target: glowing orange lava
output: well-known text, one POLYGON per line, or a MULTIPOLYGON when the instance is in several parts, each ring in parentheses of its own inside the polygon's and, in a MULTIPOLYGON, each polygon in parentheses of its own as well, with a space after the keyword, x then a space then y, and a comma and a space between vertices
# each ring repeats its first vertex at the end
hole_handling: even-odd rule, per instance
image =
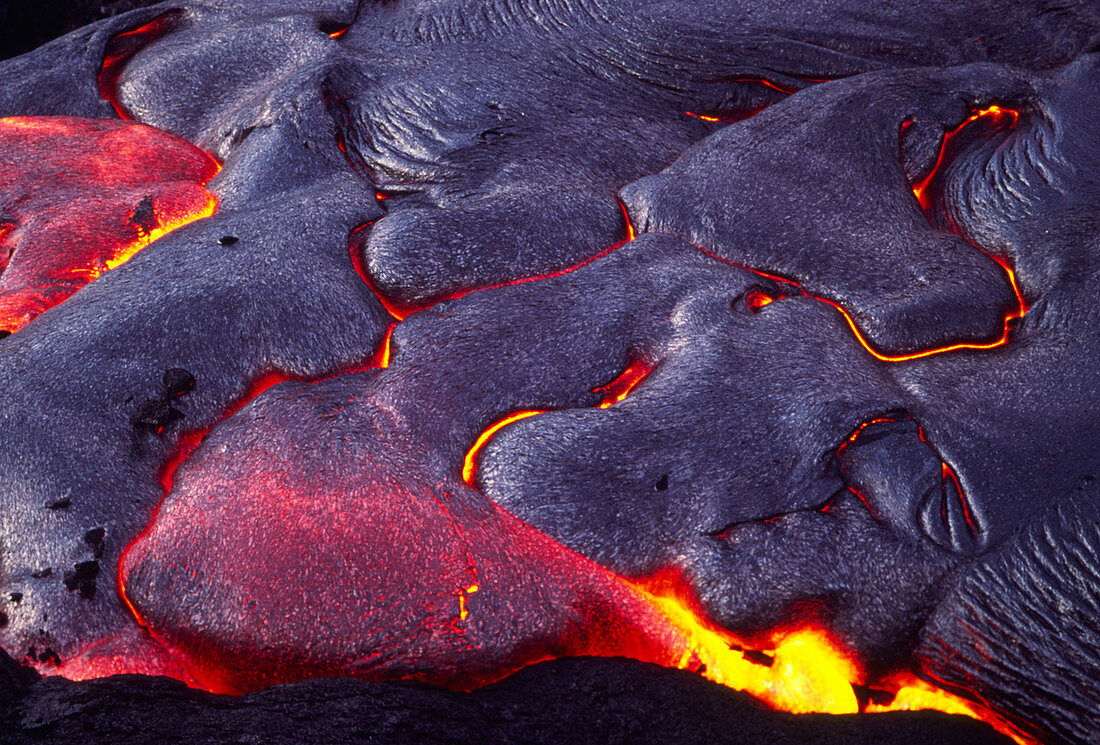
POLYGON ((859 344, 871 355, 880 361, 893 363, 913 360, 962 349, 985 350, 996 348, 1007 344, 1015 321, 1024 317, 1029 307, 1020 290, 1013 270, 1006 262, 983 251, 988 256, 999 264, 1006 273, 1016 298, 1017 308, 1005 316, 1002 335, 994 341, 983 343, 964 342, 904 355, 888 355, 880 353, 869 343, 849 313, 837 302, 808 293, 802 286, 790 279, 737 263, 695 245, 695 248, 710 257, 753 273, 764 278, 792 287, 805 297, 819 301, 831 306, 843 316, 859 344))
MULTIPOLYGON (((626 230, 626 237, 603 251, 566 268, 539 275, 524 277, 494 285, 459 291, 422 306, 402 307, 388 300, 383 293, 379 291, 371 279, 354 237, 359 232, 370 228, 371 223, 364 225, 352 232, 352 237, 349 248, 352 263, 360 277, 376 296, 387 312, 400 322, 413 313, 425 310, 441 302, 456 300, 472 292, 497 289, 503 287, 545 280, 571 273, 611 253, 636 237, 625 206, 620 201, 618 204, 624 218, 626 230)), ((376 191, 376 196, 380 199, 389 198, 376 191)))
POLYGON ((615 380, 606 385, 593 389, 593 393, 604 392, 605 396, 598 408, 607 408, 625 399, 649 373, 653 370, 653 366, 640 358, 633 360, 615 380))
POLYGON ((467 452, 464 459, 462 470, 463 481, 473 487, 476 474, 478 454, 487 442, 502 428, 516 421, 540 414, 545 413, 545 410, 526 410, 513 413, 495 423, 481 433, 475 442, 467 452))
POLYGON ((391 357, 391 340, 396 324, 392 324, 386 332, 382 344, 376 357, 373 362, 373 367, 382 368, 386 368, 389 366, 391 357))
POLYGON ((689 111, 685 111, 684 114, 709 122, 718 122, 723 121, 718 117, 699 114, 689 111))
POLYGON ((8 258, 0 280, 0 330, 14 332, 106 272, 121 266, 155 240, 180 227, 215 214, 217 201, 204 185, 220 171, 220 164, 211 156, 176 136, 143 125, 67 117, 23 117, 0 119, 0 201, 11 204, 0 232, 0 254, 8 258))
MULTIPOLYGON (((998 105, 992 105, 984 109, 973 111, 970 116, 954 129, 944 135, 935 165, 926 177, 912 187, 914 193, 922 207, 927 211, 930 207, 930 203, 926 193, 929 186, 941 169, 952 138, 962 130, 972 123, 983 118, 997 124, 1004 124, 1010 127, 1015 126, 1019 118, 1019 114, 1016 110, 1002 108, 998 105)), ((908 126, 908 122, 903 122, 903 129, 908 126)))
POLYGON ((888 703, 860 702, 853 685, 866 686, 865 674, 856 658, 816 621, 776 630, 763 639, 743 640, 709 621, 683 580, 672 571, 631 582, 688 642, 677 666, 696 671, 715 682, 749 694, 776 709, 798 713, 844 714, 926 710, 965 715, 986 722, 1023 745, 1035 742, 985 707, 958 697, 908 673, 899 673, 873 683, 875 690, 891 698, 888 703))
POLYGON ((913 360, 953 351, 968 349, 973 350, 988 350, 1005 345, 1009 340, 1014 322, 1024 317, 1028 308, 1019 288, 1013 270, 1002 261, 998 261, 1007 274, 1017 300, 1017 308, 1005 316, 1002 334, 995 340, 985 343, 964 342, 904 355, 886 355, 879 352, 868 342, 848 312, 836 302, 820 297, 814 298, 833 307, 842 314, 860 345, 870 354, 880 361, 895 363, 913 360))
POLYGON ((117 94, 118 80, 127 61, 141 49, 166 34, 172 27, 175 14, 168 12, 140 27, 120 34, 112 39, 106 46, 105 55, 98 78, 99 95, 111 104, 120 119, 127 120, 132 118, 122 105, 117 94))
POLYGON ((750 291, 746 297, 746 301, 750 309, 757 311, 774 302, 774 298, 762 291, 750 291))

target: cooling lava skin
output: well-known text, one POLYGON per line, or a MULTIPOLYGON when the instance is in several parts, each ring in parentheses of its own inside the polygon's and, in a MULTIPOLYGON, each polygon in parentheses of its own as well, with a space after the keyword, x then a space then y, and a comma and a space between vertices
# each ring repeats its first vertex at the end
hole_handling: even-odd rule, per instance
POLYGON ((1035 737, 1086 743, 1100 735, 1100 508, 1097 492, 1100 337, 1100 53, 1100 13, 1089 3, 798 3, 560 0, 195 2, 127 12, 0 65, 0 330, 0 645, 41 670, 80 679, 118 672, 165 673, 213 691, 240 692, 319 675, 408 678, 471 689, 550 656, 620 654, 668 665, 699 666, 698 641, 649 591, 670 576, 706 628, 753 639, 812 621, 857 660, 848 682, 866 688, 900 672, 917 674, 1035 737))

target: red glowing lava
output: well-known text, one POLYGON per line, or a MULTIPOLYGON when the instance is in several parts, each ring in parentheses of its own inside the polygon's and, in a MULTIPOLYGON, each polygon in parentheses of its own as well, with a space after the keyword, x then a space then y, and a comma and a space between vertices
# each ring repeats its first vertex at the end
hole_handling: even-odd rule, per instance
MULTIPOLYGON (((924 179, 912 186, 913 192, 923 209, 928 211, 931 207, 928 188, 940 173, 945 162, 949 157, 953 138, 974 122, 981 120, 988 122, 996 126, 1009 129, 1015 126, 1019 120, 1019 113, 1011 109, 1006 109, 994 104, 986 108, 973 111, 968 118, 951 131, 945 133, 941 144, 936 163, 924 179)), ((907 126, 909 122, 905 122, 902 126, 907 126)))
POLYGON ((132 119, 119 100, 117 88, 121 73, 127 61, 144 47, 162 37, 173 28, 179 13, 167 12, 138 28, 115 36, 106 46, 104 58, 98 79, 100 96, 111 104, 120 119, 132 119))
POLYGON ((474 486, 474 481, 476 476, 477 460, 479 453, 488 442, 499 430, 516 421, 546 412, 542 410, 528 410, 513 413, 498 421, 482 432, 468 451, 465 456, 462 469, 462 479, 467 485, 474 486))
POLYGON ((0 256, 11 257, 0 268, 0 331, 15 332, 41 313, 64 300, 103 273, 121 265, 154 240, 183 225, 210 215, 216 210, 216 199, 203 186, 220 170, 214 158, 175 136, 143 125, 65 117, 0 118, 0 202, 10 205, 4 217, 4 230, 0 231, 0 256))
MULTIPOLYGON (((490 286, 468 289, 456 292, 427 304, 416 306, 403 306, 394 302, 378 289, 372 280, 365 264, 361 249, 354 237, 358 232, 369 229, 370 224, 365 225, 353 232, 350 248, 351 260, 358 274, 376 296, 385 309, 399 322, 413 313, 425 310, 441 302, 455 300, 473 292, 496 289, 503 287, 545 280, 573 272, 609 254, 635 238, 635 232, 624 205, 619 201, 619 207, 622 213, 625 224, 626 235, 622 240, 586 259, 565 268, 539 275, 528 276, 490 286)), ((380 199, 385 199, 381 192, 376 192, 380 199)))
MULTIPOLYGON (((481 643, 490 646, 518 621, 489 599, 507 597, 501 607, 540 608, 553 619, 559 638, 544 640, 545 653, 509 653, 498 667, 455 677, 471 687, 500 677, 519 666, 560 654, 620 654, 699 671, 712 680, 747 692, 777 708, 798 712, 852 713, 862 708, 852 685, 868 685, 857 661, 821 627, 811 622, 775 631, 764 640, 743 641, 710 623, 681 580, 617 578, 495 507, 491 515, 458 513, 443 496, 376 488, 360 524, 334 513, 325 538, 341 541, 353 563, 367 564, 396 544, 408 553, 382 557, 404 581, 435 585, 430 610, 394 593, 394 605, 434 634, 426 644, 458 645, 473 661, 481 643), (449 547, 445 558, 459 568, 443 577, 435 545, 449 547), (418 547, 412 538, 436 533, 446 534, 437 544, 418 547), (362 523, 378 534, 359 534, 362 523)), ((212 158, 177 139, 140 125, 38 118, 0 120, 0 156, 8 166, 0 177, 0 190, 30 194, 26 204, 0 225, 0 248, 10 247, 11 260, 0 268, 0 329, 16 330, 44 308, 5 312, 5 301, 23 287, 39 293, 61 286, 41 306, 60 301, 169 230, 213 213, 216 203, 203 185, 219 170, 212 158)), ((237 662, 203 640, 170 638, 155 632, 126 593, 127 572, 173 527, 161 519, 159 506, 148 527, 124 551, 117 570, 120 596, 140 626, 151 634, 170 660, 157 669, 117 656, 100 665, 76 663, 61 672, 75 678, 122 671, 161 669, 208 690, 230 692, 328 672, 341 673, 343 662, 316 666, 296 661, 266 669, 261 652, 237 662)), ((990 713, 908 674, 871 683, 893 695, 892 703, 864 705, 866 711, 930 708, 982 718, 1019 739, 1019 735, 990 713)), ((164 17, 124 36, 105 61, 100 86, 113 96, 119 70, 134 50, 167 29, 164 17)), ((1011 268, 1004 266, 1020 308, 1006 319, 1004 337, 988 344, 961 344, 904 356, 883 356, 870 347, 847 312, 834 302, 818 298, 841 311, 863 348, 882 361, 899 362, 958 349, 987 349, 1006 343, 1010 322, 1027 312, 1011 268)), ((606 409, 625 399, 654 368, 644 360, 634 358, 615 380, 594 390, 605 394, 598 407, 606 409)), ((460 476, 467 485, 475 485, 478 453, 503 426, 544 412, 521 410, 493 424, 478 437, 465 456, 460 476)), ((166 496, 173 489, 176 471, 202 443, 206 430, 185 433, 159 475, 166 496)), ((286 492, 277 475, 257 468, 256 489, 266 489, 273 505, 311 508, 306 496, 286 492)), ((260 376, 223 418, 286 377, 275 372, 260 376)), ((506 284, 537 281, 570 272, 616 250, 621 242, 570 268, 506 284)), ((368 367, 388 367, 393 324, 368 367)), ((314 535, 286 545, 310 558, 322 543, 314 535)), ((281 515, 247 514, 258 528, 285 539, 272 525, 281 515)), ((776 300, 766 292, 749 292, 745 302, 756 312, 776 300)), ((353 242, 351 257, 357 272, 370 287, 369 275, 353 242)), ((227 539, 216 546, 250 556, 251 547, 227 539)), ((256 596, 275 578, 273 568, 255 578, 256 596)), ((396 307, 375 293, 397 321, 414 310, 396 307)), ((913 190, 921 204, 935 171, 913 190)), ((993 107, 973 115, 1000 117, 1016 114, 993 107)), ((230 574, 219 556, 195 556, 230 574)), ((943 476, 958 485, 954 472, 944 463, 943 476)), ((287 610, 273 603, 269 622, 287 610)), ((635 237, 627 219, 625 241, 635 237)), ((963 497, 968 523, 975 526, 963 497)))
POLYGON ((592 391, 597 393, 602 392, 606 395, 598 408, 607 408, 625 399, 642 381, 653 370, 653 366, 641 358, 635 358, 616 379, 607 385, 601 386, 592 391))

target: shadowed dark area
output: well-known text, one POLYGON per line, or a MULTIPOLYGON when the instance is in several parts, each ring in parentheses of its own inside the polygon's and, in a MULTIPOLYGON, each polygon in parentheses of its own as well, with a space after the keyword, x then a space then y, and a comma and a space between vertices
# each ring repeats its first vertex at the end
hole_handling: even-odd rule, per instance
POLYGON ((467 695, 410 683, 382 684, 342 679, 328 679, 281 686, 235 699, 196 692, 168 679, 122 676, 80 684, 52 678, 19 691, 8 709, 2 693, 12 689, 0 678, 0 722, 11 745, 28 743, 151 744, 180 739, 205 745, 219 745, 259 739, 266 743, 325 743, 367 740, 392 743, 570 743, 600 745, 611 742, 704 744, 713 742, 780 745, 798 745, 809 742, 837 745, 999 745, 1012 742, 980 722, 933 712, 887 714, 873 717, 794 716, 767 710, 749 698, 686 673, 621 659, 562 659, 528 668, 503 682, 467 695))
POLYGON ((55 38, 94 21, 113 16, 130 10, 155 4, 156 0, 46 0, 6 0, 0 6, 0 59, 6 59, 29 51, 55 38))

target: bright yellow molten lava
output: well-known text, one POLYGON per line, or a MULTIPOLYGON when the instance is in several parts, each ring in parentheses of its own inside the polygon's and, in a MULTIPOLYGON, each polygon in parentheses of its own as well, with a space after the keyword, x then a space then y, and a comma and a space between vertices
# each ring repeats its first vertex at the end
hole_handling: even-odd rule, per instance
POLYGON ((1036 742, 986 708, 942 690, 910 673, 902 673, 874 683, 874 688, 894 697, 889 703, 869 703, 862 709, 852 684, 863 685, 865 676, 855 657, 847 651, 826 631, 811 624, 776 632, 765 640, 746 643, 707 621, 694 604, 681 598, 674 585, 658 580, 638 583, 634 586, 688 640, 678 667, 696 671, 712 681, 749 694, 776 709, 797 713, 847 714, 926 710, 963 715, 986 722, 1021 745, 1032 745, 1036 742))

